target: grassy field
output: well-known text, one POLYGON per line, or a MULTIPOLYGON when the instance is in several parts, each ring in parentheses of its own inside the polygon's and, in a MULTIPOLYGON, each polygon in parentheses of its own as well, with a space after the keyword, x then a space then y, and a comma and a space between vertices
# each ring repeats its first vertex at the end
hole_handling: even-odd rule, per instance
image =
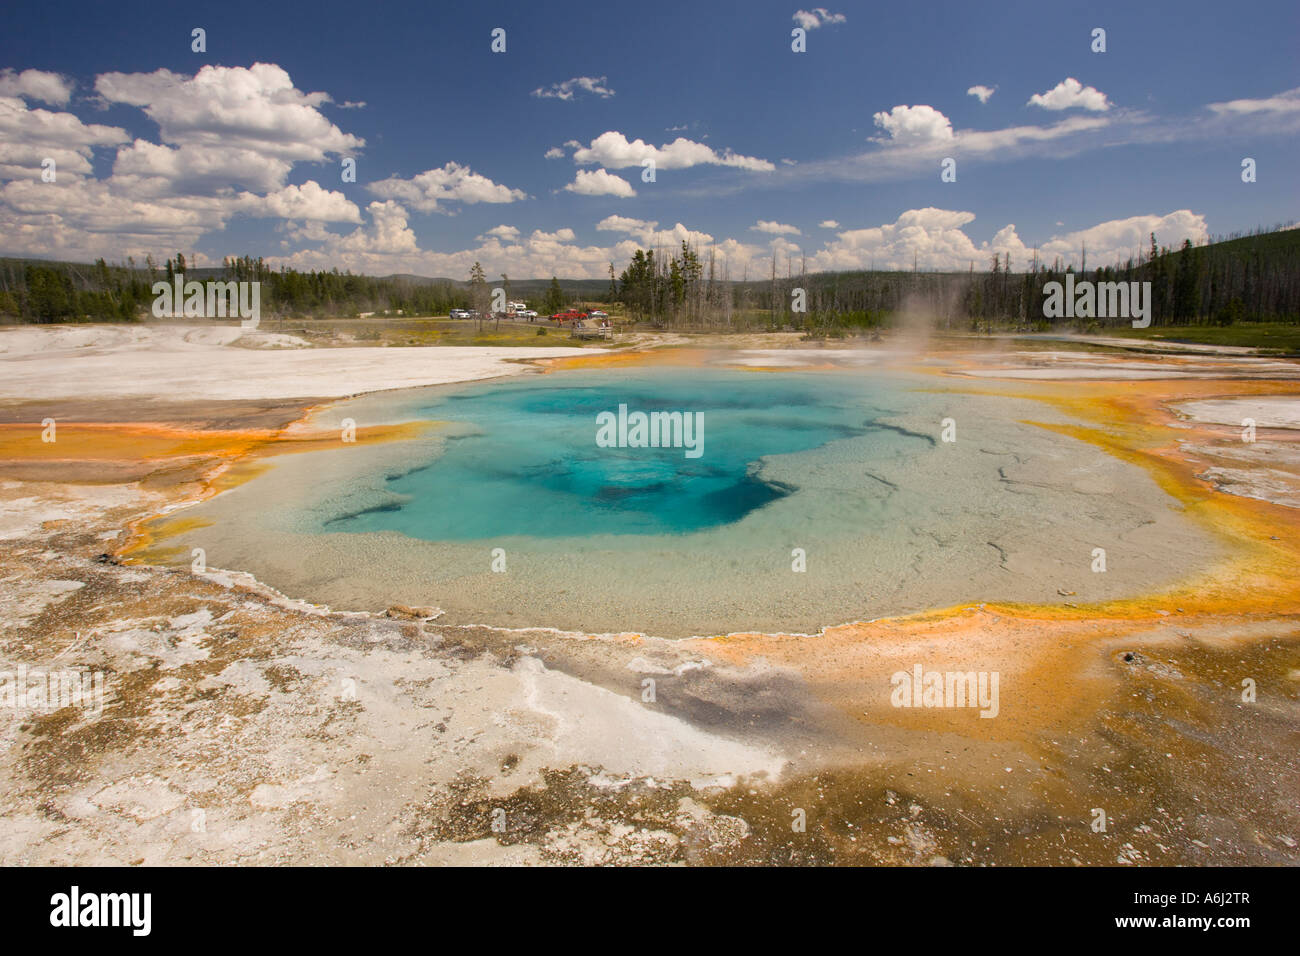
POLYGON ((1275 323, 1241 323, 1228 326, 1217 326, 1153 327, 1145 329, 1121 328, 1105 330, 1104 334, 1139 339, 1155 339, 1174 342, 1264 348, 1288 355, 1300 355, 1300 325, 1290 325, 1275 323))
POLYGON ((481 333, 477 321, 430 317, 394 318, 348 318, 271 321, 262 323, 262 330, 299 335, 318 345, 454 346, 569 347, 611 344, 600 340, 582 340, 571 338, 567 329, 545 321, 531 323, 502 321, 498 329, 495 322, 485 321, 481 333))

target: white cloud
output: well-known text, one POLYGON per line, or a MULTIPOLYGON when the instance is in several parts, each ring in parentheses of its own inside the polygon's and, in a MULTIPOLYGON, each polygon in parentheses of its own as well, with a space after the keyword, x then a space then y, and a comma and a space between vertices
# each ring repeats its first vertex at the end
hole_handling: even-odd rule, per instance
POLYGON ((811 11, 799 10, 792 16, 792 20, 805 30, 816 29, 823 25, 843 24, 847 19, 845 15, 836 13, 831 13, 825 8, 818 7, 811 11))
POLYGON ((66 105, 70 100, 73 88, 73 82, 60 74, 33 69, 24 70, 20 74, 12 69, 5 69, 0 72, 0 96, 18 96, 60 106, 66 105))
POLYGON ((945 155, 961 156, 966 163, 977 161, 1002 161, 1034 156, 1057 159, 1116 142, 1133 141, 1140 129, 1141 117, 1123 116, 1076 115, 1045 126, 1030 125, 991 130, 956 130, 951 139, 939 138, 927 140, 923 135, 910 141, 872 140, 881 146, 852 156, 802 163, 796 169, 783 171, 787 178, 813 181, 884 182, 928 176, 929 163, 945 155), (1100 134, 1112 127, 1119 127, 1112 135, 1104 137, 1100 134))
POLYGON ((620 232, 635 237, 641 246, 659 247, 680 246, 681 241, 688 241, 694 246, 702 248, 714 243, 714 237, 709 234, 692 230, 678 222, 670 229, 660 230, 658 222, 614 215, 606 217, 596 224, 596 230, 620 232))
POLYGON ((427 170, 409 179, 394 176, 368 186, 372 193, 386 199, 399 200, 422 212, 444 211, 439 203, 458 202, 467 204, 484 203, 509 203, 525 199, 527 195, 524 191, 499 184, 455 162, 448 162, 444 167, 427 170))
MULTIPOLYGON (((0 244, 8 251, 86 261, 99 256, 113 259, 190 250, 203 235, 222 230, 234 215, 283 218, 279 229, 300 241, 328 237, 323 222, 362 222, 361 211, 342 193, 327 190, 311 179, 299 185, 284 184, 295 162, 318 160, 365 145, 361 139, 346 134, 320 114, 318 106, 331 101, 327 94, 296 91, 284 69, 260 63, 250 68, 203 67, 193 78, 163 70, 147 74, 106 73, 94 83, 102 102, 136 105, 158 123, 162 143, 130 138, 121 128, 85 124, 73 114, 28 109, 20 98, 0 96, 0 179, 13 179, 0 192, 0 244), (95 146, 118 146, 110 176, 91 180, 95 146), (58 182, 43 184, 33 174, 44 155, 58 163, 58 182)), ((72 90, 68 82, 52 74, 9 73, 0 76, 6 87, 34 97, 57 101, 72 90)), ((378 210, 371 223, 392 223, 385 210, 378 210)))
POLYGON ((0 179, 40 178, 43 160, 48 157, 55 159, 57 176, 83 176, 92 173, 93 147, 116 145, 128 141, 127 133, 119 128, 93 124, 87 125, 71 113, 31 109, 18 97, 0 96, 0 179))
POLYGON ((1073 77, 1069 77, 1050 90, 1040 94, 1034 94, 1025 105, 1032 105, 1055 111, 1073 108, 1079 108, 1096 112, 1103 112, 1110 109, 1111 104, 1103 93, 1092 87, 1086 87, 1073 77))
POLYGON ((889 133, 891 141, 906 145, 928 144, 951 141, 954 135, 951 123, 944 114, 928 105, 907 106, 898 105, 888 112, 876 112, 873 117, 876 125, 889 133))
POLYGON ((15 180, 0 187, 0 252, 86 261, 101 256, 114 259, 164 250, 191 249, 202 233, 221 228, 235 209, 236 201, 189 197, 161 203, 132 199, 113 191, 107 183, 83 178, 70 178, 51 185, 37 180, 15 180))
MULTIPOLYGON (((574 229, 536 230, 524 239, 514 226, 498 226, 479 237, 477 246, 445 253, 419 249, 399 203, 372 203, 368 210, 371 222, 344 236, 328 236, 321 248, 304 250, 276 261, 299 268, 345 268, 380 275, 398 272, 463 278, 476 260, 491 274, 505 272, 518 277, 604 278, 609 262, 621 269, 637 247, 676 250, 684 239, 697 248, 705 259, 713 254, 719 274, 738 279, 767 275, 773 255, 782 269, 787 256, 796 261, 803 255, 800 246, 779 234, 764 246, 726 238, 720 240, 679 223, 661 230, 657 222, 615 215, 596 222, 597 231, 625 236, 607 245, 578 245, 574 229)), ((924 208, 905 211, 894 221, 874 228, 843 231, 807 258, 809 270, 911 269, 914 260, 920 268, 964 272, 973 263, 978 270, 985 270, 993 253, 1010 254, 1014 270, 1028 268, 1033 252, 1011 223, 999 228, 989 241, 975 242, 966 231, 976 218, 970 211, 924 208)), ((1186 209, 1163 215, 1143 215, 1100 223, 1086 229, 1052 237, 1038 246, 1039 262, 1077 262, 1081 242, 1087 244, 1089 264, 1111 264, 1144 247, 1152 231, 1163 245, 1178 246, 1185 237, 1199 242, 1207 236, 1203 217, 1186 209)))
POLYGON ((605 195, 626 198, 637 195, 634 189, 625 179, 609 173, 606 169, 599 169, 594 171, 578 170, 574 181, 564 187, 565 191, 588 196, 598 196, 605 195))
MULTIPOLYGON (((1024 270, 1029 266, 1034 250, 1023 242, 1012 223, 1000 228, 991 240, 976 244, 964 230, 976 219, 974 213, 929 207, 903 212, 895 222, 868 229, 844 231, 810 258, 810 267, 819 270, 910 269, 914 261, 922 269, 962 271, 974 264, 977 269, 985 268, 993 253, 1011 254, 1013 269, 1024 270)), ((1082 245, 1086 245, 1089 264, 1110 265, 1133 256, 1147 244, 1149 234, 1154 231, 1162 245, 1177 246, 1186 238, 1198 243, 1208 236, 1204 217, 1184 209, 1165 215, 1143 215, 1104 222, 1082 230, 1050 238, 1038 246, 1039 262, 1050 265, 1058 256, 1064 264, 1074 263, 1078 267, 1082 245)))
POLYGON ((614 96, 616 92, 606 86, 607 77, 589 77, 583 76, 574 78, 558 83, 553 83, 550 87, 540 88, 533 91, 531 95, 540 98, 550 98, 565 101, 573 101, 578 92, 589 93, 606 99, 614 96))
POLYGON ((130 145, 119 148, 113 167, 114 186, 138 198, 155 198, 192 194, 213 195, 229 191, 235 187, 268 192, 280 188, 293 166, 289 160, 242 148, 217 149, 200 145, 168 146, 137 139, 130 145))
POLYGON ((204 65, 192 78, 162 68, 152 73, 104 73, 96 78, 95 89, 106 101, 136 105, 158 123, 163 143, 202 146, 218 149, 245 149, 286 161, 322 161, 329 155, 340 155, 363 147, 364 140, 342 131, 322 114, 317 107, 331 100, 326 93, 305 93, 296 89, 288 73, 276 64, 256 63, 251 68, 204 65))
POLYGON ((530 237, 530 241, 536 243, 563 243, 575 241, 576 235, 572 228, 565 227, 551 233, 540 230, 534 230, 530 237))
POLYGON ((836 239, 810 257, 810 268, 820 271, 865 269, 911 269, 914 261, 922 269, 947 269, 965 267, 970 259, 983 257, 962 229, 976 218, 973 213, 928 207, 903 212, 894 223, 866 229, 849 230, 839 233, 836 239))
POLYGON ((1218 115, 1233 114, 1280 113, 1292 113, 1300 111, 1300 87, 1261 99, 1240 99, 1219 103, 1209 104, 1207 108, 1218 115))
POLYGON ((412 235, 409 246, 403 237, 406 216, 395 202, 387 204, 397 208, 383 211, 387 224, 358 229, 348 237, 333 237, 319 248, 301 250, 271 262, 298 268, 345 268, 377 275, 399 273, 466 279, 473 262, 479 261, 489 275, 505 272, 518 277, 606 278, 609 262, 625 262, 637 247, 633 240, 621 240, 611 246, 584 246, 576 243, 574 231, 565 227, 554 232, 536 231, 526 238, 485 234, 474 247, 444 253, 418 249, 412 235), (397 244, 400 251, 386 252, 384 246, 397 244))
POLYGON ((1204 217, 1185 208, 1162 216, 1151 214, 1107 221, 1085 229, 1054 237, 1039 247, 1039 262, 1049 263, 1059 255, 1064 264, 1079 266, 1082 245, 1086 244, 1088 262, 1094 265, 1110 265, 1138 255, 1149 247, 1149 237, 1154 232, 1160 245, 1176 248, 1187 238, 1195 244, 1208 239, 1208 229, 1204 217))
POLYGON ((838 221, 831 219, 820 222, 818 227, 825 229, 837 229, 841 226, 838 221))
POLYGON ((565 154, 564 150, 560 147, 552 147, 544 153, 544 158, 551 159, 563 158, 565 154))
POLYGON ((977 97, 982 105, 986 103, 996 90, 996 87, 990 87, 979 84, 969 87, 966 94, 977 97))
MULTIPOLYGON (((322 221, 309 220, 300 224, 288 220, 276 227, 278 231, 283 233, 296 242, 317 242, 330 240, 333 235, 322 221)), ((281 240, 281 246, 286 247, 289 243, 285 240, 281 240)))
POLYGON ((598 222, 595 227, 599 231, 606 231, 621 232, 640 237, 646 237, 653 234, 658 225, 658 221, 650 221, 615 215, 610 215, 598 222))
POLYGON ((801 235, 800 229, 792 225, 783 224, 773 221, 758 220, 755 225, 749 227, 751 231, 755 231, 777 236, 784 235, 801 235))
POLYGON ((770 161, 735 154, 728 150, 718 153, 708 146, 680 137, 658 148, 639 139, 630 141, 620 132, 608 131, 595 138, 588 147, 578 148, 573 157, 577 164, 598 164, 611 169, 618 169, 641 165, 645 159, 653 159, 657 169, 669 170, 690 168, 697 165, 722 165, 758 171, 771 171, 776 167, 770 161))
POLYGON ((371 224, 367 227, 361 227, 339 241, 340 248, 343 253, 354 250, 368 256, 382 255, 387 256, 413 253, 418 250, 418 245, 413 231, 408 228, 406 211, 397 201, 372 201, 367 208, 371 216, 371 224))
POLYGON ((342 222, 361 223, 360 209, 340 192, 326 190, 313 180, 300 185, 290 185, 263 197, 254 197, 247 203, 248 209, 256 214, 276 216, 286 219, 322 222, 342 222))

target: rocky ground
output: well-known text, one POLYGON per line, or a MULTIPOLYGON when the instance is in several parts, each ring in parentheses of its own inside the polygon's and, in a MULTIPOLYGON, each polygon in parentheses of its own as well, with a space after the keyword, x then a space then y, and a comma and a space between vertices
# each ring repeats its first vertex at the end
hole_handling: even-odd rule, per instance
MULTIPOLYGON (((0 673, 25 668, 102 674, 102 697, 62 708, 12 705, 0 718, 0 864, 600 864, 859 863, 919 865, 1300 863, 1300 613, 1273 566, 1292 560, 1296 522, 1276 517, 1251 568, 1227 571, 1217 586, 1233 600, 1192 590, 1140 605, 1089 614, 1065 596, 1057 609, 980 606, 830 629, 819 636, 744 635, 682 642, 440 625, 436 608, 392 608, 382 616, 330 611, 293 602, 232 571, 167 569, 117 563, 132 524, 199 492, 225 438, 127 467, 112 457, 63 463, 63 480, 15 450, 11 424, 0 474, 0 673), (974 710, 901 710, 890 705, 890 675, 920 659, 937 669, 976 660, 1002 675, 1001 720, 982 720, 974 710)), ((272 401, 197 405, 142 398, 135 421, 167 421, 202 435, 244 424, 274 432, 301 411, 272 401)), ((1229 443, 1228 425, 1188 421, 1187 440, 1168 451, 1190 475, 1207 467, 1196 451, 1229 443)), ((60 420, 123 421, 105 402, 85 398, 58 411, 60 420)), ((1225 521, 1257 520, 1279 504, 1215 493, 1248 511, 1224 511, 1225 521)), ((9 397, 4 422, 31 422, 40 397, 9 397)), ((1231 383, 1189 397, 1232 395, 1231 383)))

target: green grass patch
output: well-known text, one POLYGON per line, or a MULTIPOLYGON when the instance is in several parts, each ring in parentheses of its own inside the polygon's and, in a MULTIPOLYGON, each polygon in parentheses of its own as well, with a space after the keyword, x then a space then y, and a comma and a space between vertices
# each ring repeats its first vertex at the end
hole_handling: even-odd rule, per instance
POLYGON ((1130 328, 1106 329, 1103 334, 1139 339, 1198 344, 1250 347, 1273 350, 1285 355, 1300 355, 1300 326, 1275 323, 1240 323, 1228 326, 1204 325, 1176 327, 1168 326, 1139 329, 1130 328))

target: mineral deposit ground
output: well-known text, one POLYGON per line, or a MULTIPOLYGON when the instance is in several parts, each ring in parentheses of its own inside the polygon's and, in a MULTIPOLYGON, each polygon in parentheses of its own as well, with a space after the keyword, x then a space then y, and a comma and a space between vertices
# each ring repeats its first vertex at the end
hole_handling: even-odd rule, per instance
MULTIPOLYGON (((0 767, 0 861, 6 864, 483 863, 1295 864, 1300 861, 1300 575, 1300 364, 1236 350, 1132 351, 1095 341, 888 338, 864 348, 815 348, 791 336, 643 335, 614 349, 311 346, 292 335, 153 324, 0 330, 0 666, 0 694, 45 681, 6 711, 0 767), (343 416, 355 421, 351 451, 385 461, 457 424, 391 412, 479 380, 568 382, 606 370, 658 368, 741 375, 892 376, 917 396, 915 420, 880 419, 941 445, 943 408, 955 409, 955 450, 992 490, 945 502, 961 520, 928 536, 953 551, 948 575, 916 544, 914 572, 879 614, 848 615, 841 580, 816 593, 816 551, 807 556, 813 599, 723 599, 713 582, 682 586, 680 606, 627 600, 593 569, 545 578, 511 606, 473 584, 418 593, 351 584, 306 552, 275 550, 224 563, 213 546, 223 523, 316 462, 338 460, 343 416), (85 696, 58 707, 59 676, 94 677, 85 696), (1040 522, 1011 526, 995 495, 1013 495, 1040 522), (273 567, 297 554, 297 575, 273 567)), ((902 467, 857 480, 878 495, 907 495, 924 479, 902 467)), ((847 482, 845 462, 831 456, 799 477, 847 482)), ((415 552, 410 541, 371 561, 415 552)))

